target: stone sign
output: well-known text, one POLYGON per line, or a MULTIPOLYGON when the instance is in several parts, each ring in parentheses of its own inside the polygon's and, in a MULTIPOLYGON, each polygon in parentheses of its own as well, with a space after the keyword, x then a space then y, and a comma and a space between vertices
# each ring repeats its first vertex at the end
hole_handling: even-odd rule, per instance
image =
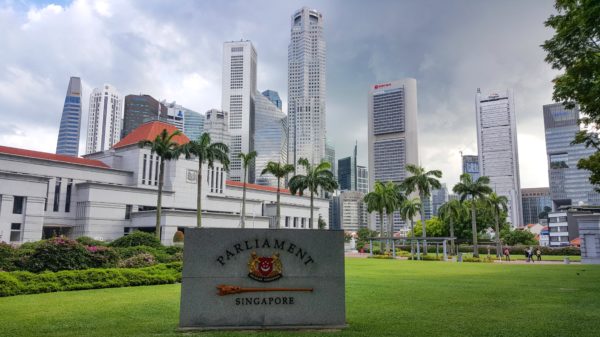
POLYGON ((181 296, 180 329, 271 329, 304 328, 345 328, 345 295, 343 231, 272 229, 247 229, 202 228, 185 230, 183 274, 181 296))

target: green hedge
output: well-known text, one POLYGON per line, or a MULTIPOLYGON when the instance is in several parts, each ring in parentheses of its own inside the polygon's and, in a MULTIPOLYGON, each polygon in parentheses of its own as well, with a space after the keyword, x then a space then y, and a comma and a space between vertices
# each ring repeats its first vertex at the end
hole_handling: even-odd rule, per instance
POLYGON ((179 261, 173 263, 156 265, 151 267, 134 269, 126 269, 120 268, 106 269, 69 270, 54 272, 45 272, 37 274, 23 271, 9 272, 0 272, 0 297, 24 294, 29 294, 62 291, 91 289, 148 285, 168 284, 181 282, 181 273, 182 265, 179 261))

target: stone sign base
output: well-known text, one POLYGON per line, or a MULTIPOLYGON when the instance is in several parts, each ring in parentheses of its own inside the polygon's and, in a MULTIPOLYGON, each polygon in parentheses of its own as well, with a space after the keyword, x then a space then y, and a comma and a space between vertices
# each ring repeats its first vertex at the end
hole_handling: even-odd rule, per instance
POLYGON ((341 329, 345 326, 344 231, 273 229, 246 229, 202 228, 186 230, 185 237, 180 319, 180 330, 257 330, 274 329, 287 330, 310 329, 341 329))

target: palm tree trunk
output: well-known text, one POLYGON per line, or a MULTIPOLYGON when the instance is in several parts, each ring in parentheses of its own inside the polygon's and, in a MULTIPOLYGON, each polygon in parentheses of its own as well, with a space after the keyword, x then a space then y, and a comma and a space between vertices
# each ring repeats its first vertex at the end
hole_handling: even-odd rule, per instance
MULTIPOLYGON (((388 218, 388 222, 387 235, 388 237, 392 237, 393 227, 393 213, 389 213, 387 214, 388 218)), ((389 253, 390 249, 390 241, 388 238, 386 241, 386 252, 389 253)))
POLYGON ((501 255, 500 238, 499 223, 498 212, 495 211, 494 213, 495 219, 496 243, 496 254, 499 259, 501 255))
POLYGON ((281 228, 280 223, 280 179, 282 179, 278 177, 277 194, 277 198, 276 217, 276 227, 277 229, 281 228))
MULTIPOLYGON (((450 236, 453 237, 454 237, 454 227, 452 219, 450 219, 450 236)), ((452 239, 451 242, 451 255, 454 255, 455 245, 454 239, 452 239)))
POLYGON ((476 211, 475 200, 473 197, 472 202, 471 208, 472 218, 472 226, 473 246, 473 257, 479 257, 477 241, 477 237, 476 216, 476 211))
POLYGON ((201 220, 202 208, 202 181, 203 183, 202 176, 202 161, 199 157, 198 159, 199 161, 199 165, 197 179, 197 227, 200 228, 202 219, 201 220))
MULTIPOLYGON (((425 238, 426 236, 426 226, 424 213, 424 209, 423 205, 424 205, 423 201, 425 197, 424 196, 421 192, 419 196, 421 202, 422 210, 420 213, 421 213, 422 231, 422 237, 425 238)), ((427 244, 426 240, 423 240, 423 255, 427 255, 427 244)))
POLYGON ((310 228, 312 229, 314 225, 314 221, 313 206, 313 192, 311 189, 310 202, 310 211, 311 215, 310 228))
POLYGON ((246 191, 247 173, 247 169, 245 166, 244 171, 244 178, 243 191, 242 206, 241 219, 241 223, 240 221, 241 228, 245 228, 245 209, 246 191))
POLYGON ((157 200, 156 219, 156 225, 155 234, 160 241, 161 237, 161 222, 162 200, 162 193, 164 181, 164 158, 160 157, 159 175, 158 194, 157 200))
MULTIPOLYGON (((414 227, 412 219, 408 222, 410 222, 411 230, 411 238, 414 239, 415 235, 414 234, 414 227)), ((414 260, 414 241, 415 240, 411 240, 411 259, 414 260)))
MULTIPOLYGON (((379 237, 384 237, 385 235, 384 220, 383 215, 383 211, 381 211, 379 212, 380 218, 380 228, 379 237)), ((383 253, 384 248, 384 244, 383 240, 380 240, 379 243, 380 253, 383 253)))

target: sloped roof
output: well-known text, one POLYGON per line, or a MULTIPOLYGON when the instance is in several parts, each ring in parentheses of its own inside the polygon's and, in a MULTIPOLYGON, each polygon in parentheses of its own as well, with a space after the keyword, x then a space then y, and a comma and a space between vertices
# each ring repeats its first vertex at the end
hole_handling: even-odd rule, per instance
MULTIPOLYGON (((247 189, 259 190, 263 191, 272 192, 277 192, 277 187, 259 185, 257 184, 253 184, 247 183, 246 186, 247 189)), ((230 180, 227 180, 226 183, 227 186, 239 187, 243 187, 243 182, 238 182, 230 180)), ((283 194, 290 194, 290 191, 287 189, 281 188, 280 191, 283 194)))
MULTIPOLYGON (((152 141, 165 129, 170 134, 179 129, 173 125, 159 121, 154 121, 143 124, 135 129, 124 138, 112 147, 115 148, 119 148, 131 145, 137 145, 141 141, 145 140, 152 141)), ((182 145, 189 142, 190 140, 187 136, 182 133, 181 135, 175 136, 172 140, 180 145, 182 145)))
POLYGON ((87 166, 103 168, 110 168, 109 166, 102 162, 98 160, 94 160, 77 157, 73 157, 69 156, 43 152, 24 149, 2 146, 0 146, 0 153, 4 154, 17 156, 21 157, 34 158, 44 160, 87 166))
POLYGON ((570 244, 573 246, 580 246, 581 244, 581 239, 578 237, 570 241, 570 244))

